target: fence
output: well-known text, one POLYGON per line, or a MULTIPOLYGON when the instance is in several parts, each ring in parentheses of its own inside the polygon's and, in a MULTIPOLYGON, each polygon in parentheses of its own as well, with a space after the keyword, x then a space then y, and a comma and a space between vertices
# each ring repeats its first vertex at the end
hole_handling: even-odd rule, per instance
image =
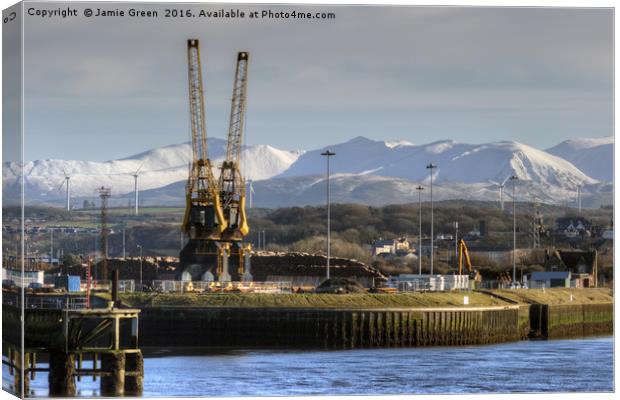
MULTIPOLYGON (((119 284, 118 291, 122 293, 125 292, 134 292, 136 289, 136 285, 135 280, 119 280, 119 284)), ((103 290, 108 291, 112 288, 110 280, 92 280, 90 288, 92 290, 103 290)), ((87 291, 88 283, 82 280, 81 285, 81 291, 87 291)))
MULTIPOLYGON (((84 296, 68 296, 25 296, 25 309, 83 309, 87 308, 87 298, 84 296)), ((17 307, 21 307, 21 296, 17 294, 12 294, 4 293, 2 297, 3 304, 17 307)))
POLYGON ((190 292, 197 293, 206 292, 210 293, 227 292, 258 293, 292 293, 292 282, 278 282, 226 282, 186 281, 160 280, 152 281, 152 289, 156 292, 190 292))
POLYGON ((459 290, 469 290, 469 277, 466 275, 424 275, 404 274, 397 277, 392 277, 388 282, 388 286, 396 288, 400 291, 436 291, 459 290))

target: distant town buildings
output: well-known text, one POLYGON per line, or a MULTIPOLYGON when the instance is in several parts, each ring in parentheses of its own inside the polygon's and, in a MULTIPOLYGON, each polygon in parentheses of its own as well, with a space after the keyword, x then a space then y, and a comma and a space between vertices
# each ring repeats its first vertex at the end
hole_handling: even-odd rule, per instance
POLYGON ((555 230, 556 234, 562 235, 567 238, 586 237, 592 236, 592 226, 591 222, 586 219, 582 217, 564 217, 556 219, 555 224, 555 230))
POLYGON ((372 244, 371 249, 372 256, 376 257, 379 256, 390 258, 391 257, 403 257, 414 256, 416 251, 407 238, 403 237, 395 239, 381 239, 377 240, 372 244))

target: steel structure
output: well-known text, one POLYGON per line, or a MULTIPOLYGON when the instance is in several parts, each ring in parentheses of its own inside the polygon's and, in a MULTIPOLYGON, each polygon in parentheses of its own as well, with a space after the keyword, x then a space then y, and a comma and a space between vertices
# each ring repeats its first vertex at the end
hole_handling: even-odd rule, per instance
POLYGON ((245 52, 238 52, 237 62, 233 88, 227 144, 226 160, 222 163, 219 184, 221 203, 225 218, 228 224, 226 229, 223 233, 224 238, 231 240, 240 240, 249 233, 249 229, 245 209, 246 195, 245 182, 242 176, 240 166, 246 104, 249 53, 245 52))
POLYGON ((187 43, 188 58, 189 101, 192 144, 192 161, 186 188, 186 208, 182 226, 182 230, 190 239, 181 251, 180 258, 182 279, 231 281, 229 280, 252 279, 245 267, 249 265, 250 246, 241 242, 249 231, 245 207, 245 182, 241 173, 241 150, 244 131, 249 53, 245 52, 238 52, 236 71, 234 81, 226 157, 221 166, 219 180, 214 179, 213 166, 208 156, 203 85, 199 43, 198 39, 189 39, 187 43))

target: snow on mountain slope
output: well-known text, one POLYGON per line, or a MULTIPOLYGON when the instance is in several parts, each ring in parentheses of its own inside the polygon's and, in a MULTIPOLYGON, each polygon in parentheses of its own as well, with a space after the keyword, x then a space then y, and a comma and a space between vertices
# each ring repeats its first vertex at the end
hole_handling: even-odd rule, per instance
MULTIPOLYGON (((422 145, 391 146, 389 142, 377 141, 359 137, 350 141, 329 147, 337 155, 331 159, 331 169, 334 173, 369 174, 427 182, 429 176, 426 167, 430 162, 438 166, 433 179, 438 183, 445 182, 473 183, 502 180, 511 175, 515 175, 521 179, 541 184, 573 189, 580 184, 593 184, 597 181, 589 177, 567 161, 526 145, 514 142, 497 142, 479 145, 459 143, 449 140, 422 145)), ((320 155, 326 148, 304 153, 291 167, 278 176, 285 177, 323 174, 325 170, 325 158, 320 155)))
MULTIPOLYGON (((415 188, 421 183, 405 179, 370 175, 348 174, 335 174, 330 178, 331 200, 335 203, 353 203, 379 206, 388 204, 413 203, 418 202, 418 193, 415 188)), ((275 178, 254 182, 253 203, 255 207, 282 207, 312 205, 324 205, 326 184, 324 175, 310 175, 298 177, 275 178)), ((433 200, 451 200, 456 199, 497 201, 499 197, 498 187, 490 183, 458 183, 452 182, 433 185, 433 200)), ((552 186, 543 186, 524 181, 517 181, 517 201, 537 201, 560 204, 575 204, 576 192, 552 186)), ((181 181, 162 188, 142 192, 141 196, 146 204, 173 205, 183 205, 183 190, 185 181, 181 181)), ((609 185, 597 184, 593 186, 586 186, 582 198, 583 207, 597 207, 603 204, 611 204, 613 188, 609 185)), ((426 189, 422 194, 422 201, 429 201, 429 193, 426 189)), ((510 201, 510 191, 506 191, 504 199, 510 201)))
MULTIPOLYGON (((158 188, 187 178, 191 152, 191 147, 187 142, 154 149, 125 158, 103 162, 97 162, 74 160, 38 160, 29 162, 24 165, 24 177, 26 196, 43 199, 47 198, 52 199, 64 196, 64 189, 58 190, 64 179, 65 172, 70 175, 71 191, 73 196, 90 197, 94 196, 98 187, 104 186, 111 187, 114 194, 131 193, 134 187, 133 173, 140 169, 138 182, 141 190, 158 188)), ((242 150, 242 170, 247 179, 267 179, 284 171, 303 153, 299 151, 286 151, 263 145, 256 146, 244 146, 242 150)), ((208 139, 209 155, 215 168, 214 173, 218 176, 218 167, 222 163, 226 148, 226 141, 216 138, 208 139)), ((16 172, 19 166, 13 164, 3 164, 3 189, 8 190, 15 189, 16 172)))
POLYGON ((613 137, 610 137, 568 140, 546 150, 546 152, 560 157, 569 161, 582 171, 593 178, 603 181, 609 182, 613 180, 613 137))

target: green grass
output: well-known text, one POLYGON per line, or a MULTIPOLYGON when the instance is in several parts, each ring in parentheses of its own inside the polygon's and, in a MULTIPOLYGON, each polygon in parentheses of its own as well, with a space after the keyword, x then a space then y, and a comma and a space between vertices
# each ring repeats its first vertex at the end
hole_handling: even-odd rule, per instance
POLYGON ((593 289, 585 289, 554 288, 550 289, 528 289, 506 290, 494 290, 493 292, 505 297, 515 300, 521 303, 537 303, 553 305, 558 304, 580 304, 603 303, 613 303, 613 291, 607 288, 593 289), (571 303, 571 295, 573 296, 571 303))
POLYGON ((168 294, 140 293, 124 294, 120 296, 124 303, 132 307, 155 306, 216 307, 277 307, 340 308, 386 308, 411 307, 415 308, 434 307, 464 307, 463 296, 469 296, 469 306, 475 307, 508 305, 508 303, 490 296, 473 292, 446 292, 444 293, 410 293, 388 294, 256 294, 249 293, 243 294, 236 293, 222 294, 168 294))

